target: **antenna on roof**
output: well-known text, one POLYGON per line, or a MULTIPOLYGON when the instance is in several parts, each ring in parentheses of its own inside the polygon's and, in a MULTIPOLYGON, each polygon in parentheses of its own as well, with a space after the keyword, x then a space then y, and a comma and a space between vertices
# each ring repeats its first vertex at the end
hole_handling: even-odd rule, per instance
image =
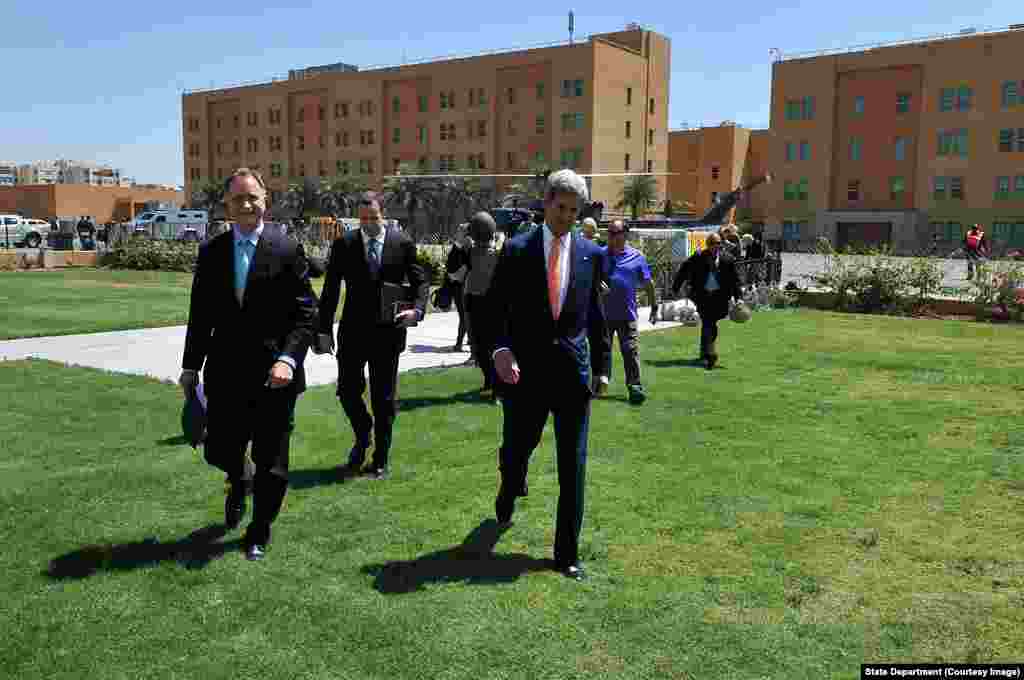
POLYGON ((571 9, 569 12, 569 39, 571 45, 573 43, 574 25, 574 13, 571 9))

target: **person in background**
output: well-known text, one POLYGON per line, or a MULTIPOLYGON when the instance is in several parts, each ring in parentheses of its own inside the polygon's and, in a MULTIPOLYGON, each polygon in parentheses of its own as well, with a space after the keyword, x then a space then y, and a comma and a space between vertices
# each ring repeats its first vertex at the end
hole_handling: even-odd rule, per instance
POLYGON ((584 238, 602 247, 607 246, 607 242, 603 241, 599 238, 598 227, 597 223, 593 217, 587 217, 582 221, 581 234, 584 238))
POLYGON ((721 228, 719 232, 722 239, 722 248, 725 253, 731 256, 734 260, 738 260, 742 258, 742 247, 737 228, 731 224, 721 228))
MULTIPOLYGON (((458 229, 453 246, 449 252, 445 267, 445 273, 447 284, 457 311, 459 320, 456 342, 451 350, 455 352, 463 352, 463 339, 468 329, 468 320, 465 308, 464 291, 464 285, 470 262, 470 242, 467 229, 464 225, 458 229)), ((472 339, 469 343, 472 347, 472 339)))
POLYGON ((762 234, 759 232, 753 235, 751 243, 748 245, 746 255, 748 259, 763 259, 765 256, 765 249, 762 234))
POLYGON ((495 319, 495 311, 488 304, 486 297, 490 289, 494 272, 503 242, 492 216, 486 212, 479 212, 471 219, 468 229, 472 244, 469 250, 469 261, 465 284, 465 303, 469 324, 471 343, 475 360, 482 373, 484 382, 480 393, 485 399, 494 400, 496 383, 494 362, 492 356, 495 319))
POLYGON ((399 358, 407 344, 407 329, 424 318, 429 294, 429 282, 417 258, 416 246, 409 236, 385 225, 381 201, 374 193, 366 192, 358 200, 360 228, 346 232, 332 243, 321 300, 315 349, 317 354, 330 353, 334 350, 333 324, 343 281, 346 288, 344 307, 337 334, 338 398, 350 422, 355 440, 342 470, 347 477, 361 473, 369 447, 374 444, 373 456, 365 473, 376 481, 389 478, 389 462, 396 411, 399 358), (384 309, 384 291, 403 284, 408 279, 412 304, 410 309, 384 309), (372 418, 363 397, 367 386, 366 374, 368 368, 372 418))
MULTIPOLYGON (((609 344, 616 333, 623 359, 627 390, 632 404, 642 404, 646 398, 640 375, 637 300, 637 289, 643 285, 651 307, 650 320, 652 324, 657 323, 657 308, 656 293, 649 265, 644 255, 627 243, 628 228, 622 220, 615 220, 608 229, 607 265, 609 289, 603 301, 608 330, 609 344)), ((611 353, 609 352, 608 366, 603 375, 611 375, 611 353)))
POLYGON ((989 254, 989 245, 984 232, 980 224, 973 224, 971 228, 965 235, 963 242, 967 263, 967 280, 971 280, 974 276, 976 267, 989 254))
POLYGON ((700 357, 708 371, 713 369, 718 360, 717 343, 719 321, 728 315, 730 300, 741 298, 741 294, 733 258, 723 250, 721 235, 712 232, 707 238, 704 250, 696 253, 684 262, 675 276, 672 286, 673 292, 677 296, 684 283, 689 283, 689 295, 694 302, 701 320, 700 357))

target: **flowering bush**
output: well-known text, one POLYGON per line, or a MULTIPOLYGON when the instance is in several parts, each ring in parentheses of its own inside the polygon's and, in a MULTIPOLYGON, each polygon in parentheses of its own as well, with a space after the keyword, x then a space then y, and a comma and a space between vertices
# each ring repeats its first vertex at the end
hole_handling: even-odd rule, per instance
POLYGON ((150 270, 189 272, 194 271, 198 252, 198 243, 154 240, 143 238, 135 238, 126 240, 103 255, 101 265, 115 269, 150 270))

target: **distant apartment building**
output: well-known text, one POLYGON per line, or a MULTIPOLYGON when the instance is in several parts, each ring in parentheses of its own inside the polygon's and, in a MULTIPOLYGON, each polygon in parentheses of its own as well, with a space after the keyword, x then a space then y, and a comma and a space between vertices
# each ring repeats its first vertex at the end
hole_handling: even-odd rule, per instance
MULTIPOLYGON (((632 25, 624 31, 595 35, 577 43, 366 70, 344 64, 291 71, 288 79, 255 85, 186 93, 182 100, 185 195, 190 197, 201 183, 225 178, 233 169, 244 165, 262 172, 275 199, 292 182, 307 178, 363 174, 377 182, 403 164, 410 164, 422 172, 446 172, 454 169, 485 174, 524 174, 537 165, 574 168, 585 173, 666 172, 668 160, 669 39, 632 25)), ((622 177, 596 177, 590 182, 593 199, 613 204, 622 186, 622 177)), ((518 180, 514 177, 494 181, 499 191, 518 180)), ((661 195, 665 195, 665 177, 659 177, 661 195)))
POLYGON ((787 57, 773 64, 771 114, 766 166, 774 170, 778 181, 754 197, 750 217, 765 224, 766 236, 797 248, 809 248, 820 235, 838 245, 889 242, 901 251, 917 251, 936 237, 945 248, 957 247, 970 223, 984 224, 997 251, 1024 246, 1024 29, 1024 24, 1007 29, 980 33, 968 29, 955 35, 863 50, 787 57))
POLYGON ((60 172, 60 182, 66 184, 86 184, 96 186, 121 186, 121 170, 90 162, 61 160, 56 162, 60 172))
POLYGON ((18 165, 18 185, 24 185, 49 184, 56 184, 60 182, 60 167, 54 162, 39 162, 35 163, 18 165))
MULTIPOLYGON (((696 215, 704 214, 719 195, 728 193, 767 173, 766 163, 770 134, 769 130, 751 130, 726 120, 721 126, 669 131, 668 162, 668 198, 678 207, 688 203, 696 215)), ((763 220, 753 221, 754 212, 752 208, 766 187, 759 187, 742 199, 731 215, 731 221, 752 222, 747 227, 754 231, 763 231, 763 220)))
POLYGON ((16 163, 7 161, 0 161, 0 186, 13 186, 17 183, 18 173, 18 167, 16 163))

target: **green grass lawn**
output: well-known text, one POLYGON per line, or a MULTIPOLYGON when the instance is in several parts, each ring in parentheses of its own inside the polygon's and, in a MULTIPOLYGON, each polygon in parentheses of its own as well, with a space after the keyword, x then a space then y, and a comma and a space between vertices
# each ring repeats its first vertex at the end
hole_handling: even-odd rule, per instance
MULTIPOLYGON (((0 339, 61 335, 180 325, 187 323, 192 275, 186 273, 71 268, 57 271, 34 271, 0 272, 0 317, 4 322, 0 328, 0 339)), ((313 281, 314 288, 319 295, 323 278, 313 281)))
POLYGON ((501 409, 473 399, 480 377, 470 368, 403 375, 391 480, 337 482, 330 472, 351 446, 351 434, 330 387, 315 388, 301 398, 292 449, 293 483, 265 563, 246 563, 238 549, 239 532, 221 537, 223 479, 178 439, 180 396, 174 387, 147 380, 33 361, 0 364, 0 536, 0 566, 3 675, 20 679, 65 678, 856 678, 862 661, 1020 661, 1024 656, 1024 561, 1017 555, 1024 526, 1024 445, 1021 328, 785 310, 760 314, 747 326, 722 324, 722 369, 710 373, 691 365, 697 329, 679 329, 642 335, 644 377, 651 399, 639 409, 626 404, 619 357, 610 396, 594 404, 582 550, 592 579, 577 585, 549 570, 557 489, 551 430, 532 460, 529 498, 518 502, 514 525, 499 538, 491 525, 501 409))

